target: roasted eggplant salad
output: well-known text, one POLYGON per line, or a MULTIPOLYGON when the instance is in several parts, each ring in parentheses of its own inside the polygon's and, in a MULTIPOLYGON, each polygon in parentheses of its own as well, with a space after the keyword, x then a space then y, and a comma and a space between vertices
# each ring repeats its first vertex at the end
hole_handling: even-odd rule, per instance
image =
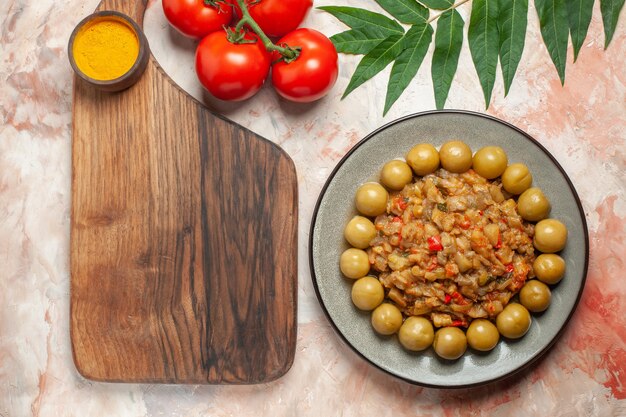
POLYGON ((462 357, 468 347, 478 351, 489 351, 497 345, 501 337, 515 339, 523 337, 532 325, 531 313, 540 313, 550 306, 552 285, 558 283, 565 273, 565 262, 558 254, 567 243, 567 228, 560 220, 549 218, 551 204, 540 188, 534 187, 532 175, 527 166, 521 163, 510 163, 504 150, 497 146, 486 146, 474 154, 467 144, 454 140, 442 145, 439 150, 427 143, 415 145, 403 158, 389 161, 381 169, 379 181, 362 184, 356 192, 355 203, 358 213, 345 225, 344 236, 350 247, 342 253, 339 262, 342 274, 352 281, 352 302, 359 310, 370 311, 373 330, 382 335, 398 334, 398 340, 405 349, 417 352, 432 347, 441 358, 452 360, 462 357))

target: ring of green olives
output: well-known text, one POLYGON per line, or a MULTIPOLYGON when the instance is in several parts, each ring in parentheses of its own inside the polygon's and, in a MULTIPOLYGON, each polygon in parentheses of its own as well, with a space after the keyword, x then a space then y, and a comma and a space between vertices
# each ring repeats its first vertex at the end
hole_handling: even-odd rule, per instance
POLYGON ((484 319, 474 319, 468 328, 466 334, 468 344, 472 348, 479 351, 490 351, 497 345, 500 335, 495 325, 491 321, 484 319))
POLYGON ((533 178, 527 166, 521 163, 514 163, 507 167, 501 176, 503 188, 508 192, 515 195, 521 194, 531 187, 533 178))
POLYGON ((384 303, 380 305, 372 312, 371 321, 373 327, 376 332, 382 335, 390 335, 396 333, 402 325, 402 314, 398 308, 394 305, 389 303, 384 303))
POLYGON ((463 173, 470 169, 472 165, 472 151, 468 145, 461 141, 456 140, 447 142, 441 146, 439 153, 440 161, 443 168, 452 173, 463 173))
POLYGON ((551 290, 546 284, 557 284, 565 274, 565 261, 559 256, 552 253, 563 249, 567 239, 567 227, 559 221, 547 218, 551 210, 550 202, 539 188, 532 186, 533 178, 527 166, 521 163, 508 164, 506 152, 499 146, 485 146, 472 155, 471 147, 461 141, 455 140, 444 143, 438 152, 433 145, 424 143, 413 146, 406 155, 406 162, 398 159, 387 162, 380 172, 380 184, 375 182, 365 183, 358 188, 355 198, 356 207, 361 216, 356 216, 349 221, 344 230, 345 239, 353 246, 342 253, 340 259, 340 269, 344 276, 355 279, 351 292, 353 304, 360 310, 371 311, 371 325, 378 334, 391 335, 397 332, 399 341, 404 348, 411 351, 422 351, 432 345, 437 355, 447 360, 456 360, 464 354, 468 345, 476 351, 490 351, 496 347, 501 336, 510 339, 522 338, 528 331, 533 321, 529 312, 537 313, 547 310, 551 301, 551 290), (536 222, 533 243, 535 248, 543 253, 534 260, 533 269, 537 279, 526 282, 519 292, 519 303, 511 302, 497 316, 495 322, 485 319, 473 319, 466 332, 454 326, 440 328, 435 332, 431 321, 425 317, 409 316, 403 321, 403 314, 396 305, 385 301, 385 288, 376 277, 366 275, 370 272, 369 254, 364 251, 377 234, 376 227, 371 220, 362 216, 375 217, 386 213, 389 199, 389 190, 400 191, 413 180, 413 175, 426 176, 436 171, 440 167, 452 173, 464 173, 472 167, 477 174, 488 180, 500 177, 504 191, 512 195, 519 195, 517 202, 517 211, 524 220, 536 222))
POLYGON ((371 311, 380 305, 384 298, 384 290, 382 284, 375 278, 370 276, 366 276, 354 282, 351 292, 351 297, 354 304, 358 309, 365 311, 371 311))
POLYGON ((416 175, 423 176, 433 173, 439 167, 440 161, 439 153, 433 145, 429 144, 418 144, 409 151, 406 156, 406 160, 410 167, 412 168, 416 175))
POLYGON ((547 285, 537 280, 530 280, 524 285, 519 293, 520 303, 530 311, 536 313, 545 311, 551 303, 551 292, 547 285))
POLYGON ((366 252, 360 249, 350 248, 343 252, 340 258, 340 270, 346 277, 354 279, 362 278, 368 274, 370 270, 369 258, 366 252))
POLYGON ((565 246, 567 239, 568 232, 567 231, 567 227, 561 222, 555 219, 546 219, 537 223, 535 227, 535 233, 533 241, 535 248, 544 253, 552 253, 561 251, 565 246))
POLYGON ((370 183, 366 183, 359 187, 356 193, 355 201, 357 209, 359 212, 366 216, 373 217, 383 214, 386 210, 388 198, 388 192, 383 186, 377 183, 371 182, 370 183))
POLYGON ((496 325, 498 330, 501 335, 510 339, 515 339, 520 338, 528 332, 532 321, 528 310, 523 306, 517 303, 510 303, 498 315, 496 318, 496 325))
POLYGON ((539 188, 534 187, 526 190, 520 195, 517 204, 517 208, 519 213, 522 218, 528 221, 538 221, 547 217, 550 212, 551 208, 550 202, 539 188))
POLYGON ((442 327, 435 334, 433 345, 435 352, 442 358, 450 360, 455 360, 461 357, 465 352, 467 348, 467 339, 465 333, 457 327, 442 327))
POLYGON ((552 285, 557 284, 563 277, 565 273, 565 261, 559 255, 553 254, 540 254, 535 260, 533 264, 533 269, 537 278, 544 283, 552 285))
POLYGON ((477 151, 473 158, 473 168, 476 173, 487 179, 494 179, 502 175, 506 168, 507 168, 508 160, 506 153, 501 147, 495 146, 487 146, 477 151))
POLYGON ((391 160, 382 167, 380 179, 383 185, 392 190, 398 191, 403 189, 405 185, 412 181, 413 177, 413 173, 410 167, 406 162, 399 160, 391 160))
POLYGON ((368 247, 371 240, 376 236, 377 232, 373 223, 367 218, 360 216, 355 216, 349 221, 344 230, 344 236, 349 243, 353 246, 360 249, 364 249, 368 247))
POLYGON ((412 351, 421 351, 427 349, 433 343, 434 337, 434 331, 432 323, 424 317, 411 316, 406 319, 400 328, 398 335, 400 342, 405 349, 412 351))

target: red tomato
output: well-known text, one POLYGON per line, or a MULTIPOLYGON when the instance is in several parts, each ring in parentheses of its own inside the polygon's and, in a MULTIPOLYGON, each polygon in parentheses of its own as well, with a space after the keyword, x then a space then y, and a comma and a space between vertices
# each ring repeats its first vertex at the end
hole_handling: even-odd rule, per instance
MULTIPOLYGON (((311 8, 314 0, 259 0, 257 4, 252 0, 245 0, 251 16, 267 36, 277 38, 285 35, 294 30, 301 24, 310 8, 311 8)), ((241 11, 235 0, 225 0, 234 5, 238 15, 241 16, 241 11)))
POLYGON ((184 35, 194 38, 201 38, 211 33, 222 29, 222 27, 229 24, 232 18, 233 10, 231 6, 221 3, 217 3, 218 7, 204 4, 204 0, 163 0, 162 3, 165 15, 171 25, 184 35))
POLYGON ((254 95, 262 86, 269 72, 271 62, 269 54, 257 36, 251 33, 246 34, 245 39, 257 40, 255 43, 249 43, 235 44, 229 41, 225 31, 219 31, 210 34, 201 41, 196 52, 196 73, 201 83, 211 94, 219 99, 237 101, 246 99, 254 95))
MULTIPOLYGON (((335 83, 338 75, 338 56, 335 48, 331 41, 323 34, 311 29, 301 28, 290 33, 278 41, 279 45, 286 44, 293 48, 300 47, 301 51, 296 60, 289 62, 280 61, 274 64, 272 70, 272 81, 275 88, 280 95, 289 100, 299 102, 310 102, 321 98, 326 95, 335 83)), ((275 52, 274 61, 281 56, 275 52)))

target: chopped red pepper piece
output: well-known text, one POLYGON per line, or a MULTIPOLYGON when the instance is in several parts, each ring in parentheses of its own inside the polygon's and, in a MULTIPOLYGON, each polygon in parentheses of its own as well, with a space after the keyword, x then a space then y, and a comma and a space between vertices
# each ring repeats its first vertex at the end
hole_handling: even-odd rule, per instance
POLYGON ((408 199, 400 197, 397 197, 395 201, 396 204, 399 209, 403 211, 408 207, 408 199))
POLYGON ((458 305, 467 305, 468 303, 468 302, 459 292, 455 291, 452 295, 452 297, 458 305))
POLYGON ((500 233, 498 233, 498 240, 496 246, 495 244, 495 249, 500 249, 502 246, 502 242, 500 233))
POLYGON ((451 326, 456 327, 461 327, 466 325, 466 323, 464 321, 460 320, 454 320, 453 322, 452 320, 451 326))
POLYGON ((449 304, 451 301, 451 296, 449 294, 445 294, 445 298, 444 302, 445 304, 449 304))
POLYGON ((402 223, 403 221, 401 217, 395 216, 392 220, 392 221, 398 223, 396 222, 402 223))
POLYGON ((438 251, 443 250, 443 245, 442 247, 441 239, 439 235, 435 235, 428 238, 427 241, 429 246, 429 250, 432 251, 438 251))
POLYGON ((514 271, 514 267, 513 264, 507 264, 505 267, 505 272, 510 273, 514 271))

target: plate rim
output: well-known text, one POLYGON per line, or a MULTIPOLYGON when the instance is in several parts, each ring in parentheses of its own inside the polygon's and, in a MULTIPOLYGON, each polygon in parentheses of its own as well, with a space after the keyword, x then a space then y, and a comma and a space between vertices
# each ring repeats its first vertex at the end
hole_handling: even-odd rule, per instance
POLYGON ((559 338, 563 335, 579 305, 586 283, 588 272, 590 251, 589 244, 589 234, 585 211, 574 185, 564 169, 552 154, 538 141, 526 132, 514 125, 491 115, 467 110, 452 109, 444 110, 430 110, 414 113, 395 119, 372 131, 354 145, 338 162, 326 180, 318 196, 312 215, 308 243, 309 267, 312 281, 316 296, 326 318, 330 323, 334 331, 349 348, 361 358, 371 365, 387 374, 411 384, 430 388, 447 389, 461 389, 482 386, 505 380, 531 367, 551 349, 559 338), (451 385, 433 384, 424 382, 420 382, 398 375, 374 362, 368 358, 356 348, 340 330, 332 319, 322 299, 315 272, 313 247, 314 233, 317 222, 318 212, 327 190, 338 171, 356 150, 380 132, 409 119, 417 118, 435 114, 459 114, 486 119, 508 127, 519 133, 539 148, 554 164, 561 173, 566 181, 581 215, 584 241, 584 256, 583 277, 574 303, 563 324, 553 337, 542 349, 532 356, 523 364, 504 374, 497 377, 472 383, 451 385))

